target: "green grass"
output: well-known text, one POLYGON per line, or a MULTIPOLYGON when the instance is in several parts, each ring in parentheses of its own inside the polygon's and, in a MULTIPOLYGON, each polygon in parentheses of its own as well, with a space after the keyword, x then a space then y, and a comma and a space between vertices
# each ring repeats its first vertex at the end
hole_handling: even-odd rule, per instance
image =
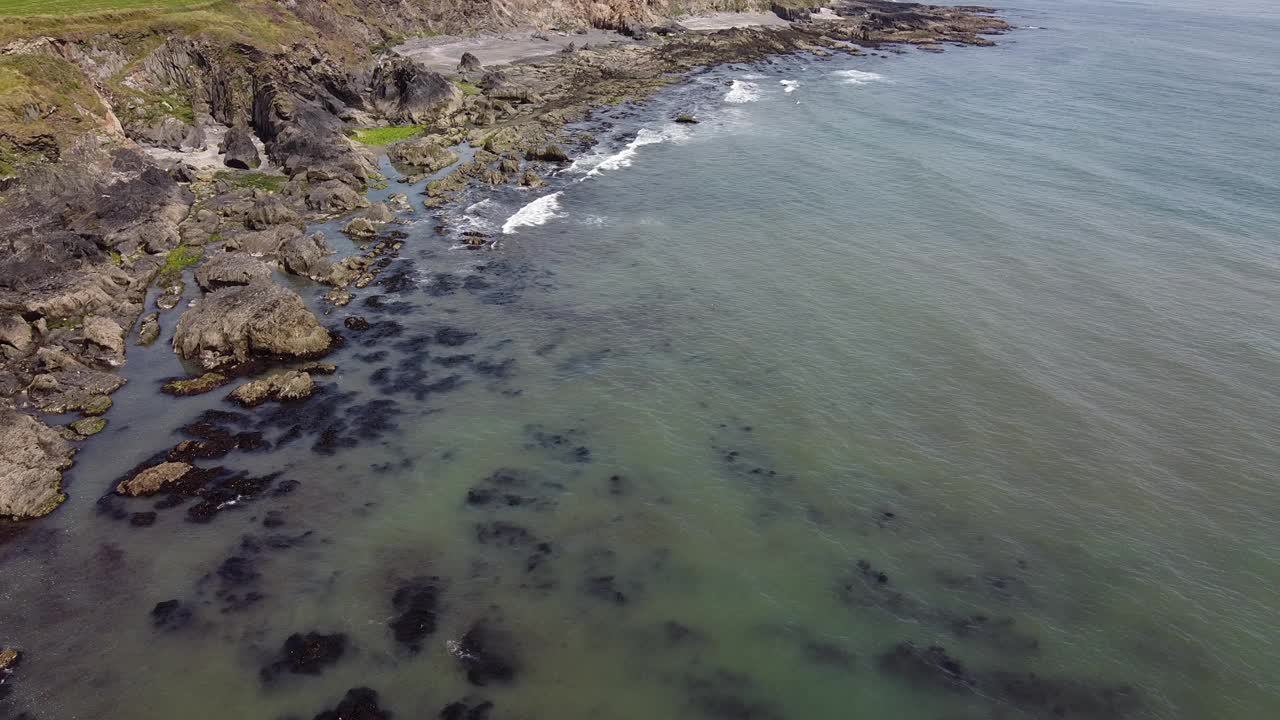
POLYGON ((363 144, 373 146, 383 146, 415 137, 423 133, 425 128, 421 126, 396 126, 392 127, 371 128, 356 130, 353 134, 354 139, 363 144))
POLYGON ((466 81, 456 80, 453 83, 467 96, 474 96, 480 94, 480 89, 472 83, 466 81))
POLYGON ((134 10, 165 9, 186 9, 213 4, 213 0, 0 0, 0 16, 59 16, 134 10))
POLYGON ((287 181, 284 176, 253 172, 219 171, 215 177, 219 180, 227 180, 237 187, 259 189, 269 192, 279 192, 287 181))

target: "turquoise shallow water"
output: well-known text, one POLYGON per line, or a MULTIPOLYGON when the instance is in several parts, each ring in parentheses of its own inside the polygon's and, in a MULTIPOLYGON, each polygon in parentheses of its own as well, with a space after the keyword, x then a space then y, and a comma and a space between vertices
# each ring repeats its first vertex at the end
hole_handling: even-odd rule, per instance
POLYGON ((42 718, 313 717, 354 687, 369 686, 396 718, 435 716, 447 703, 493 701, 492 717, 923 718, 1271 718, 1280 713, 1277 489, 1280 349, 1280 157, 1275 97, 1280 97, 1280 14, 1264 4, 1029 2, 1006 12, 1019 30, 990 48, 824 60, 809 58, 709 71, 637 108, 617 109, 580 128, 597 138, 547 189, 476 195, 450 213, 444 228, 419 213, 390 276, 329 320, 361 313, 373 324, 334 355, 341 369, 299 415, 262 425, 273 452, 235 453, 217 462, 298 484, 194 524, 163 508, 153 526, 135 529, 108 510, 149 511, 150 503, 93 505, 123 471, 181 438, 170 431, 208 408, 230 408, 217 397, 158 400, 154 380, 181 370, 164 347, 133 351, 106 436, 87 445, 69 479, 70 504, 0 547, 0 641, 27 651, 4 710, 42 718), (259 677, 291 632, 346 633, 344 657, 318 675, 259 677), (434 591, 437 627, 412 650, 391 631, 400 588, 434 591), (470 683, 454 644, 479 623, 514 676, 470 683), (501 237, 497 249, 476 253, 455 248, 456 233, 470 227, 501 237), (157 626, 152 606, 175 598, 191 619, 157 626), (679 128, 668 119, 694 111, 701 124, 679 128))

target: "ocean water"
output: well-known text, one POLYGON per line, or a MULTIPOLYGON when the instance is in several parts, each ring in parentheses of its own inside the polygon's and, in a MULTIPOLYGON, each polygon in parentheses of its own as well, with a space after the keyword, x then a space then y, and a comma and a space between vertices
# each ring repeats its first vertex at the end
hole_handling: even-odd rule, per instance
POLYGON ((319 396, 281 416, 264 407, 242 421, 274 446, 207 462, 276 477, 272 492, 240 500, 205 524, 186 522, 183 508, 162 508, 149 528, 115 516, 153 510, 152 500, 97 502, 129 468, 182 439, 174 430, 209 409, 234 409, 217 395, 177 400, 158 396, 158 380, 183 371, 165 346, 132 350, 108 430, 82 450, 62 510, 0 543, 0 642, 26 652, 0 713, 41 718, 312 718, 355 687, 370 687, 395 718, 435 717, 449 702, 492 703, 491 718, 1271 718, 1280 716, 1280 443, 1280 114, 1280 12, 1268 2, 1067 2, 1022 2, 1004 13, 1019 29, 993 47, 787 60, 709 70, 641 105, 615 109, 581 126, 580 155, 541 189, 474 193, 438 221, 421 211, 407 217, 405 247, 381 279, 325 322, 362 314, 373 327, 347 336, 319 396), (343 657, 317 674, 263 674, 291 633, 345 633, 343 657), (389 627, 404 611, 405 586, 435 597, 436 627, 411 649, 389 627), (479 623, 511 677, 468 677, 457 641, 479 623), (496 248, 463 250, 464 230, 490 233, 496 248), (171 599, 184 609, 159 624, 152 608, 171 599), (696 114, 699 125, 674 125, 677 113, 696 114))

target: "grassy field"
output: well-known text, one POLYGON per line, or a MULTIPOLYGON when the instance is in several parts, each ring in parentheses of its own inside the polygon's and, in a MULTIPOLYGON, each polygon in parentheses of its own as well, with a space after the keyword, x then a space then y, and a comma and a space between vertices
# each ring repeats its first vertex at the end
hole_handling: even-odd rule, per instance
POLYGON ((0 0, 0 16, 59 16, 105 12, 150 9, 186 9, 211 4, 212 0, 0 0))

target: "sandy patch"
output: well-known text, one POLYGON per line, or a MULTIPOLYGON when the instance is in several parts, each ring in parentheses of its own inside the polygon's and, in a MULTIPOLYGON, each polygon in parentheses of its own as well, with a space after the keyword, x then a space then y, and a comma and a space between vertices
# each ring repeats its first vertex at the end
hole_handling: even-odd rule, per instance
POLYGON ((579 48, 586 44, 601 46, 632 41, 618 33, 594 29, 584 34, 548 33, 545 40, 534 36, 533 29, 499 34, 489 34, 466 38, 443 36, 439 37, 412 39, 397 47, 395 51, 412 59, 431 70, 445 74, 455 74, 462 54, 469 51, 485 66, 503 65, 555 54, 572 44, 579 48))
POLYGON ((678 19, 679 24, 692 31, 711 31, 741 27, 762 26, 786 26, 790 23, 771 12, 747 12, 735 13, 723 12, 682 18, 678 19))

